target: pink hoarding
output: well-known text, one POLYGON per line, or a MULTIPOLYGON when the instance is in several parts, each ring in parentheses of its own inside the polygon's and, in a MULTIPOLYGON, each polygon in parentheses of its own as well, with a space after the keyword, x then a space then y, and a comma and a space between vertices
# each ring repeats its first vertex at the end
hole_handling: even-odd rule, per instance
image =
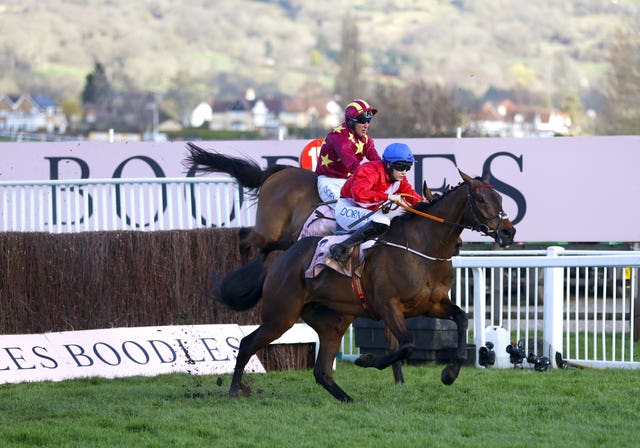
MULTIPOLYGON (((412 147, 418 162, 410 173, 417 190, 426 180, 432 191, 441 192, 448 185, 456 185, 460 180, 458 169, 475 176, 488 169, 492 176, 492 182, 504 197, 504 208, 517 226, 516 240, 522 242, 567 242, 640 241, 639 212, 634 203, 640 195, 640 183, 637 172, 640 160, 640 136, 532 139, 376 139, 376 147, 380 153, 392 141, 403 141, 412 147)), ((92 178, 185 177, 188 169, 182 164, 186 153, 184 142, 162 143, 121 143, 62 142, 58 143, 0 143, 0 181, 92 178)), ((301 140, 282 141, 231 141, 197 142, 200 146, 225 153, 253 158, 265 166, 277 163, 297 165, 302 150, 308 142, 301 140)), ((489 241, 486 237, 465 231, 462 237, 468 241, 489 241)))

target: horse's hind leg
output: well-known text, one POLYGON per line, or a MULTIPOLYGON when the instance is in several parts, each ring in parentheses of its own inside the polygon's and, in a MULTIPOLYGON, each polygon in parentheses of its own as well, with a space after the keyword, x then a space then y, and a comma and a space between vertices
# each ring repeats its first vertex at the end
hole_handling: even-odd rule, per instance
POLYGON ((283 325, 267 325, 263 324, 250 334, 242 338, 236 360, 236 362, 229 392, 229 396, 233 398, 238 397, 242 384, 241 382, 244 370, 251 357, 260 349, 267 346, 271 342, 281 336, 292 325, 285 322, 284 321, 283 325))
POLYGON ((403 315, 400 311, 394 310, 389 312, 383 317, 385 322, 385 333, 394 335, 394 338, 388 339, 388 349, 396 348, 395 350, 383 356, 379 356, 369 353, 365 353, 355 360, 355 364, 362 367, 374 367, 381 370, 389 366, 400 362, 408 358, 412 352, 415 346, 411 336, 406 327, 406 322, 403 315))
POLYGON ((456 305, 452 304, 450 319, 454 321, 457 325, 458 346, 456 353, 456 361, 445 366, 441 373, 441 381, 446 385, 451 385, 456 379, 460 371, 461 367, 467 359, 467 339, 468 317, 466 313, 456 305))
POLYGON ((339 351, 342 338, 354 317, 345 316, 327 308, 321 306, 307 305, 303 310, 302 317, 318 334, 320 341, 318 356, 315 363, 314 370, 314 375, 316 382, 326 389, 332 396, 341 401, 346 402, 352 402, 353 400, 341 387, 336 384, 333 378, 333 363, 339 351))
POLYGON ((241 228, 238 234, 239 242, 239 251, 242 264, 248 264, 252 248, 262 249, 266 244, 265 238, 253 228, 241 228))

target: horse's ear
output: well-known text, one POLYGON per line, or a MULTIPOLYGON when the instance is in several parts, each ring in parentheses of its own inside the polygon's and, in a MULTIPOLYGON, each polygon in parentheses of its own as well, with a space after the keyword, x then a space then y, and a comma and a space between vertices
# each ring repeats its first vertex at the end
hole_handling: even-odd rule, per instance
POLYGON ((484 183, 489 184, 491 176, 490 171, 488 168, 483 174, 481 179, 484 183))
POLYGON ((427 184, 425 180, 423 180, 423 195, 425 198, 426 199, 430 201, 434 199, 434 195, 428 187, 427 184))
POLYGON ((465 183, 470 183, 472 182, 472 178, 463 172, 459 169, 458 170, 460 175, 465 183))

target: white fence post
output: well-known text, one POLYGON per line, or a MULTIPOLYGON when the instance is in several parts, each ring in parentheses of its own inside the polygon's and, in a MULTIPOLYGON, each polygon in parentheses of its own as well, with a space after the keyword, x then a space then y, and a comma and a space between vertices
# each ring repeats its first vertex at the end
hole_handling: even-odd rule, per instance
POLYGON ((473 299, 474 321, 474 340, 476 355, 476 367, 481 367, 479 363, 479 349, 486 344, 485 335, 486 298, 486 285, 485 268, 478 267, 471 268, 473 275, 474 295, 473 299))
MULTIPOLYGON (((563 267, 546 267, 544 271, 543 323, 543 352, 551 361, 553 366, 557 367, 555 360, 555 354, 557 351, 562 352, 563 322, 563 305, 564 301, 563 290, 563 267)), ((547 257, 557 257, 565 250, 561 247, 555 246, 547 247, 547 257)))

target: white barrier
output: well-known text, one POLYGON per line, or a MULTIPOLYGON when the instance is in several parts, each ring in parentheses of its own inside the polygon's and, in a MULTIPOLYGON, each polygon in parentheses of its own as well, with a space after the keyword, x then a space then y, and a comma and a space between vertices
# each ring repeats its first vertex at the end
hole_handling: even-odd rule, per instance
MULTIPOLYGON (((21 335, 0 335, 0 384, 51 380, 56 381, 85 377, 102 377, 111 378, 141 375, 152 376, 176 372, 195 374, 220 374, 233 372, 238 346, 244 334, 237 324, 220 325, 198 325, 118 328, 21 335)), ((254 354, 247 365, 247 371, 265 373, 265 368, 254 354)))
MULTIPOLYGON (((567 359, 586 365, 635 368, 640 368, 634 352, 634 329, 637 324, 638 290, 637 282, 640 265, 640 252, 564 250, 560 247, 549 247, 547 251, 491 252, 468 253, 453 259, 453 266, 459 269, 470 269, 473 274, 473 307, 466 310, 473 316, 474 343, 477 349, 485 345, 486 326, 497 325, 506 328, 517 340, 522 339, 525 343, 525 352, 548 356, 554 365, 557 351, 567 359), (520 289, 522 269, 527 277, 524 292, 520 289), (491 279, 490 297, 487 301, 487 273, 491 279), (486 309, 487 302, 491 306, 488 320, 486 309), (496 270, 501 281, 494 281, 496 270), (536 281, 530 278, 532 269, 536 281), (510 281, 504 282, 504 273, 510 281), (542 286, 538 279, 542 273, 542 286), (514 282, 517 289, 513 291, 514 282), (538 342, 541 337, 540 349, 538 342)), ((505 350, 505 346, 495 350, 505 350)))
MULTIPOLYGON (((453 301, 469 314, 472 323, 469 330, 469 341, 476 346, 476 366, 479 366, 478 350, 486 344, 487 331, 492 327, 505 328, 514 341, 523 340, 525 352, 548 357, 555 367, 555 352, 561 353, 563 359, 593 367, 640 368, 638 354, 634 349, 634 329, 639 324, 638 271, 640 267, 640 251, 595 251, 565 250, 560 247, 551 247, 546 250, 496 251, 463 251, 452 260, 456 273, 451 295, 453 301)), ((341 349, 343 358, 353 360, 360 354, 350 342, 354 340, 353 328, 349 328, 341 349)), ((493 348, 497 352, 504 353, 507 346, 493 348)))
POLYGON ((139 230, 144 231, 200 228, 205 227, 240 227, 253 225, 255 208, 247 202, 233 179, 227 177, 207 178, 91 179, 46 181, 18 181, 0 182, 0 231, 41 231, 54 233, 111 230, 139 230))
MULTIPOLYGON (((179 372, 200 375, 233 373, 240 340, 258 326, 240 326, 236 324, 218 325, 195 325, 117 328, 22 335, 0 335, 0 384, 43 381, 60 381, 74 378, 91 377, 115 378, 140 375, 151 376, 179 372)), ((272 344, 314 343, 317 355, 319 344, 318 335, 307 324, 297 323, 272 344)), ((265 369, 257 356, 252 355, 244 372, 265 373, 265 369)))

